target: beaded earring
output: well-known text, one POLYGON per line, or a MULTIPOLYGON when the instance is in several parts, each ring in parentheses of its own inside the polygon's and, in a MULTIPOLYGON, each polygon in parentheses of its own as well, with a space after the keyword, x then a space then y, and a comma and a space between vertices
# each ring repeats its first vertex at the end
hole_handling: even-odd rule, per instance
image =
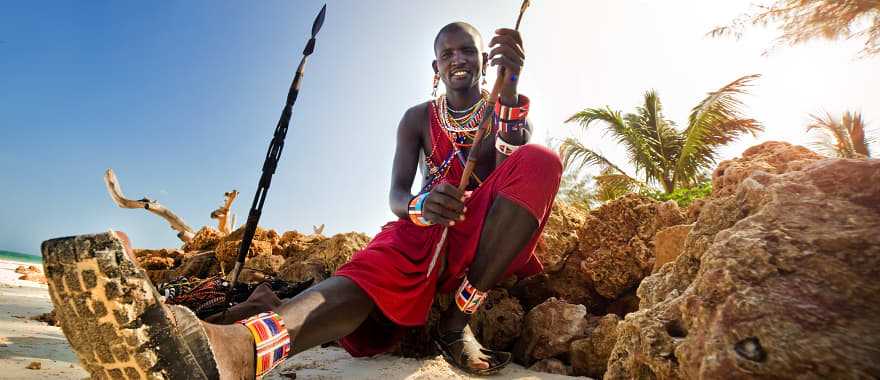
POLYGON ((485 87, 487 84, 486 76, 486 72, 484 69, 482 72, 482 80, 481 85, 485 87))
POLYGON ((433 77, 433 86, 432 97, 436 97, 437 95, 437 91, 440 79, 439 73, 435 73, 433 77))

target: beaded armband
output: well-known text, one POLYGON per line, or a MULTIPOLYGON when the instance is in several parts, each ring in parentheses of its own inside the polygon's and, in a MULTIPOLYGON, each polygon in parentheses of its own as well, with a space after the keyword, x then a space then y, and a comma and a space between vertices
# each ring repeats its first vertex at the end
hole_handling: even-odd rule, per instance
POLYGON ((455 301, 458 308, 465 314, 474 314, 485 300, 488 292, 481 291, 472 286, 466 277, 465 277, 455 296, 455 301))
POLYGON ((426 227, 434 224, 423 217, 423 207, 429 193, 424 193, 414 197, 410 202, 408 208, 408 213, 411 220, 416 226, 426 227))
POLYGON ((271 312, 265 312, 237 322, 247 327, 253 336, 255 341, 256 351, 256 378, 259 379, 285 360, 290 351, 291 344, 287 329, 282 319, 277 313, 271 312))
POLYGON ((516 132, 524 128, 529 109, 530 99, 524 95, 519 95, 518 105, 513 107, 503 105, 499 99, 495 104, 493 119, 499 130, 503 130, 507 133, 516 132))
POLYGON ((515 152, 518 148, 523 145, 516 145, 508 143, 504 141, 500 133, 497 133, 495 140, 495 147, 497 151, 506 156, 509 156, 515 152))

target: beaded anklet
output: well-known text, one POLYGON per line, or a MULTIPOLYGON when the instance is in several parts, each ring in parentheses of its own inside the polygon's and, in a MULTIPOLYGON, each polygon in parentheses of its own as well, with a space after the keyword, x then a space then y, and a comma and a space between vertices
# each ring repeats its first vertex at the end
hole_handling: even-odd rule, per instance
POLYGON ((455 296, 455 301, 458 308, 465 314, 474 314, 487 297, 487 292, 481 291, 470 284, 466 276, 465 277, 455 296))
POLYGON ((259 379, 285 360, 290 351, 291 344, 289 335, 285 325, 282 319, 277 313, 271 312, 265 312, 237 322, 247 327, 253 336, 255 341, 256 351, 256 378, 259 379))
POLYGON ((423 217, 423 207, 429 193, 423 193, 412 198, 409 204, 408 209, 408 213, 411 220, 416 226, 426 227, 434 224, 423 217))

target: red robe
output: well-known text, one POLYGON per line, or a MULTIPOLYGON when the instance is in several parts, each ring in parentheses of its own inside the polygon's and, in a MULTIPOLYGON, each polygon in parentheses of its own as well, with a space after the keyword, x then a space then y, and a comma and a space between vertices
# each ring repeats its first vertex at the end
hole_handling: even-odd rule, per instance
MULTIPOLYGON (((496 196, 503 196, 527 209, 540 222, 537 231, 522 251, 507 268, 503 278, 513 275, 523 278, 540 272, 544 268, 534 253, 534 249, 545 225, 561 178, 562 166, 558 156, 547 148, 537 145, 524 145, 511 155, 487 177, 466 202, 467 210, 464 221, 458 221, 450 228, 438 262, 428 275, 428 269, 445 226, 420 227, 403 218, 386 224, 366 247, 353 255, 351 261, 339 268, 335 275, 350 278, 371 297, 386 321, 369 318, 353 333, 340 339, 339 343, 353 356, 368 356, 382 353, 392 348, 406 328, 425 325, 436 292, 450 293, 459 286, 475 256, 483 224, 496 196), (444 255, 447 265, 443 273, 439 273, 444 255)), ((439 167, 454 149, 437 119, 437 110, 433 102, 429 105, 431 140, 434 145, 431 156, 426 158, 439 167)), ((458 185, 463 169, 461 161, 454 158, 449 170, 439 183, 447 182, 458 185)))

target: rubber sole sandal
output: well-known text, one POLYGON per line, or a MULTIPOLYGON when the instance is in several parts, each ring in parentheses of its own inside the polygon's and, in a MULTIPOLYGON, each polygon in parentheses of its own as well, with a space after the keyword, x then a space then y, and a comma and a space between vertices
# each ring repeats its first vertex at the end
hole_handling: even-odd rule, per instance
POLYGON ((473 368, 464 363, 461 354, 456 359, 451 350, 451 346, 457 343, 467 340, 462 338, 451 341, 445 340, 443 335, 435 331, 432 337, 433 342, 444 358, 446 362, 458 369, 463 371, 471 375, 482 376, 489 376, 497 373, 509 364, 512 356, 510 352, 486 349, 481 349, 481 352, 489 356, 491 365, 488 368, 482 369, 473 368))
POLYGON ((84 368, 89 371, 93 379, 189 379, 210 380, 219 378, 219 373, 205 332, 195 315, 186 308, 162 306, 159 296, 143 269, 133 262, 125 252, 122 241, 111 231, 103 234, 73 236, 45 241, 41 247, 50 296, 62 329, 84 368))

